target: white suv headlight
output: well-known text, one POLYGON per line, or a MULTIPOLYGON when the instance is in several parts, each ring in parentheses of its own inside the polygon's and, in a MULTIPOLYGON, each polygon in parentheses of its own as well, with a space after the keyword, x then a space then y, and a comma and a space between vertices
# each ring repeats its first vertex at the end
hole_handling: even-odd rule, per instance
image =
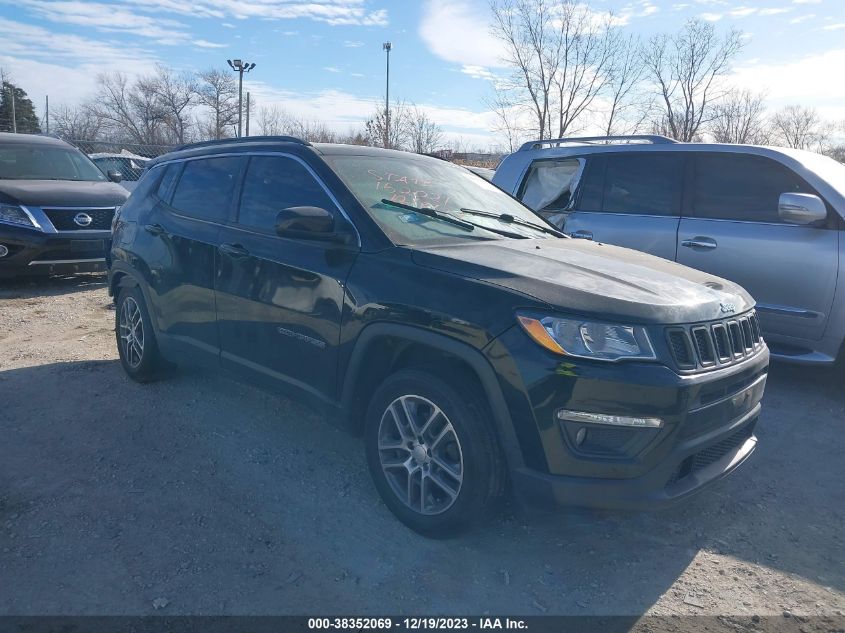
POLYGON ((574 318, 550 317, 538 317, 520 314, 518 320, 523 328, 533 340, 545 348, 555 353, 577 357, 609 361, 625 359, 654 360, 656 356, 645 328, 641 326, 607 323, 574 318))
POLYGON ((36 227, 36 226, 28 214, 19 205, 0 204, 0 222, 31 227, 36 227))

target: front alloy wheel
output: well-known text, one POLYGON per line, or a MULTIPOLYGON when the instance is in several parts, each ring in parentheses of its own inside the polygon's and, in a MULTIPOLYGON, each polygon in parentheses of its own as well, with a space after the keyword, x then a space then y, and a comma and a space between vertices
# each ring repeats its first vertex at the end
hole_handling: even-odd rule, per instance
POLYGON ((459 374, 446 378, 441 368, 403 369, 387 377, 373 395, 366 414, 365 427, 365 446, 368 465, 374 484, 388 508, 408 527, 426 536, 443 537, 455 535, 488 516, 501 495, 505 478, 505 469, 488 405, 482 392, 470 376, 459 374))
POLYGON ((396 496, 409 508, 424 515, 440 514, 451 507, 460 494, 463 477, 463 456, 459 439, 448 417, 430 400, 418 395, 403 395, 390 403, 381 418, 378 436, 378 447, 381 466, 387 480, 396 496))

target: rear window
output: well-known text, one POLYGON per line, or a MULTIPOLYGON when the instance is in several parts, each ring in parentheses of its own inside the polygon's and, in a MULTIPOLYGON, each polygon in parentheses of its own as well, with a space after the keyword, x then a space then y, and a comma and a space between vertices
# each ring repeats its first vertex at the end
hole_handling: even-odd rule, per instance
POLYGON ((684 157, 677 153, 632 152, 623 154, 597 155, 590 157, 583 184, 578 210, 587 211, 649 215, 679 215, 682 195, 684 157))
POLYGON ((242 158, 234 156, 191 160, 186 162, 172 199, 171 206, 182 214, 201 219, 217 222, 223 222, 227 219, 231 208, 233 195, 242 164, 242 158))

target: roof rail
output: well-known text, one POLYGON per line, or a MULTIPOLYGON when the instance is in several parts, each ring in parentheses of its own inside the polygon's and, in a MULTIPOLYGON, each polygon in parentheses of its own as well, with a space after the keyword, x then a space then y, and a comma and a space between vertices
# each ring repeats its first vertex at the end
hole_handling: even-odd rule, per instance
POLYGON ((532 141, 525 143, 520 147, 519 151, 527 151, 533 149, 538 149, 544 146, 555 147, 568 144, 609 144, 617 142, 649 143, 656 144, 665 144, 676 143, 675 140, 665 136, 657 135, 615 135, 613 136, 601 136, 571 137, 555 139, 547 139, 536 141, 532 141))
POLYGON ((230 138, 204 141, 193 143, 188 143, 175 148, 174 151, 224 144, 231 144, 252 142, 259 141, 282 142, 287 142, 310 146, 312 144, 297 137, 278 135, 276 136, 254 136, 235 138, 230 138))

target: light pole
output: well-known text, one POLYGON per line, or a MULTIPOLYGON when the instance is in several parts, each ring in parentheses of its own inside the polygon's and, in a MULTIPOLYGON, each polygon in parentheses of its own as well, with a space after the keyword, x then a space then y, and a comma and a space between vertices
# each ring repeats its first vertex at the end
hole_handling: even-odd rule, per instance
POLYGON ((390 124, 389 101, 389 60, 390 52, 392 48, 392 45, 390 41, 383 43, 383 48, 386 52, 386 88, 385 111, 385 132, 384 147, 388 149, 390 141, 390 124))
POLYGON ((239 117, 238 121, 237 136, 240 138, 242 134, 242 96, 243 74, 253 69, 257 65, 254 63, 245 62, 239 59, 227 60, 227 62, 233 70, 239 73, 239 89, 238 98, 239 96, 238 107, 239 117))

